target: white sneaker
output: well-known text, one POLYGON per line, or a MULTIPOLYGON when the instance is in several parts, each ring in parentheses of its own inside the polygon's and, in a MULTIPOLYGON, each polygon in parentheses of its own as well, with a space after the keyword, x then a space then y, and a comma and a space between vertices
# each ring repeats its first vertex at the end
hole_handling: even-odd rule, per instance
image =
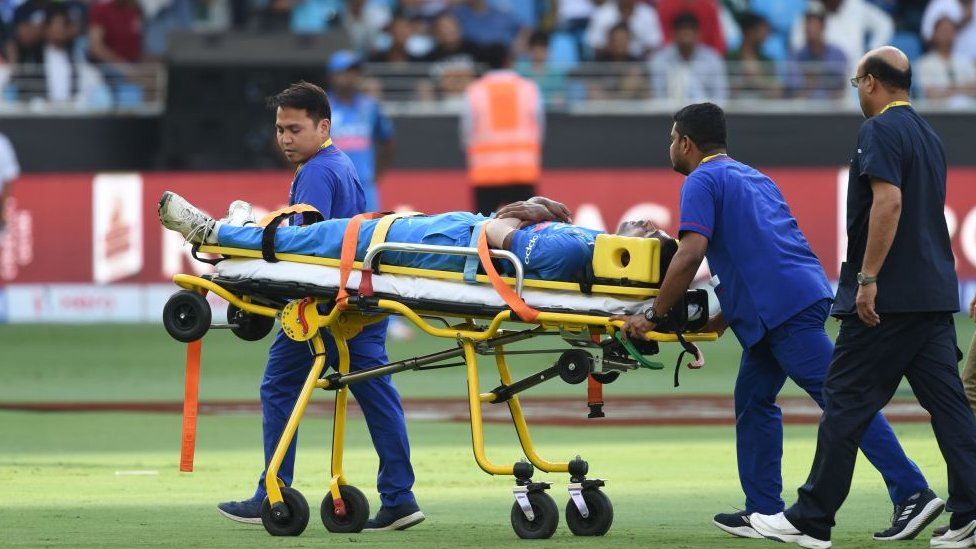
POLYGON ((227 216, 218 222, 232 226, 243 226, 249 223, 254 223, 253 213, 251 204, 242 200, 236 200, 228 206, 227 216))
POLYGON ((755 512, 749 516, 750 526, 766 538, 787 543, 795 543, 802 547, 810 549, 830 549, 831 541, 817 539, 803 533, 792 525, 782 512, 774 515, 763 515, 755 512))
POLYGON ((214 219, 202 212, 176 193, 165 191, 158 204, 158 215, 163 226, 180 233, 190 242, 194 244, 216 244, 217 242, 214 219))
POLYGON ((972 521, 960 529, 953 530, 951 529, 940 536, 933 537, 930 542, 930 547, 937 548, 966 548, 976 545, 976 538, 974 538, 974 532, 976 532, 976 521, 972 521))

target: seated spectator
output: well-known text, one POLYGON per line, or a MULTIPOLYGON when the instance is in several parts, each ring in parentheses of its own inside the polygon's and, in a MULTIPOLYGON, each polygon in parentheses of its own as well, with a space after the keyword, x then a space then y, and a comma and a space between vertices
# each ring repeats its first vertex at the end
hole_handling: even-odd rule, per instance
POLYGON ((664 43, 670 43, 672 38, 670 29, 674 19, 680 14, 686 12, 694 14, 699 20, 701 28, 702 42, 710 47, 721 55, 726 55, 726 44, 719 18, 719 10, 716 0, 658 0, 657 5, 657 11, 664 34, 664 43))
POLYGON ((72 48, 71 23, 68 11, 52 6, 48 13, 44 33, 45 42, 43 56, 44 71, 45 95, 48 100, 54 102, 66 103, 72 100, 77 91, 79 78, 78 69, 72 56, 72 48))
POLYGON ((722 101, 728 97, 728 87, 726 73, 723 59, 713 50, 700 42, 700 31, 698 19, 692 13, 682 13, 675 18, 672 24, 673 43, 654 55, 650 63, 652 89, 655 97, 668 98, 675 102, 685 103, 705 101, 722 101))
MULTIPOLYGON (((825 10, 825 31, 826 41, 842 50, 848 62, 848 72, 853 73, 856 64, 863 54, 867 51, 890 43, 894 33, 894 24, 890 16, 881 9, 866 0, 823 0, 822 4, 825 10)), ((804 18, 798 18, 793 27, 791 42, 795 51, 805 46, 804 18)))
POLYGON ((639 4, 634 0, 609 0, 595 10, 590 22, 587 32, 587 44, 596 56, 605 48, 610 29, 615 25, 622 22, 626 23, 631 33, 630 53, 637 58, 645 59, 648 54, 661 46, 663 41, 663 36, 658 16, 655 10, 646 4, 639 4))
POLYGON ((797 19, 801 19, 809 0, 751 0, 746 2, 749 6, 749 10, 763 17, 771 26, 772 34, 763 47, 765 53, 777 61, 785 61, 788 57, 791 50, 790 45, 791 34, 797 19))
POLYGON ((527 58, 520 60, 516 65, 515 70, 521 75, 535 82, 542 93, 545 101, 550 105, 563 103, 565 99, 565 91, 566 85, 564 68, 556 66, 549 62, 549 35, 542 31, 534 31, 530 36, 528 42, 528 53, 527 58))
POLYGON ((290 32, 292 19, 292 14, 295 2, 292 0, 268 0, 266 5, 260 13, 258 17, 258 28, 264 32, 275 33, 281 33, 290 32))
POLYGON ((406 63, 414 60, 408 50, 408 43, 414 32, 410 21, 402 15, 395 15, 388 27, 389 45, 381 51, 374 52, 369 60, 372 62, 395 63, 406 63))
POLYGON ((976 101, 976 65, 971 61, 954 50, 957 28, 955 23, 947 16, 936 22, 930 44, 931 50, 916 63, 918 80, 925 98, 956 107, 972 106, 976 101))
POLYGON ((770 26, 764 18, 756 14, 747 12, 741 16, 742 42, 739 49, 728 53, 730 84, 735 96, 741 98, 776 98, 782 96, 782 88, 777 78, 773 61, 762 53, 762 46, 770 33, 770 26))
POLYGON ((597 68, 588 75, 588 94, 591 99, 633 99, 646 98, 648 94, 648 76, 645 65, 640 59, 631 53, 630 48, 632 37, 628 25, 622 21, 610 29, 605 48, 596 58, 597 63, 614 63, 606 68, 597 68))
POLYGON ((936 23, 941 19, 946 17, 953 21, 957 26, 954 51, 966 57, 972 61, 976 62, 976 0, 932 0, 927 6, 922 19, 921 32, 923 40, 927 43, 933 39, 936 23))
POLYGON ((451 13, 444 13, 433 22, 433 30, 434 46, 429 53, 418 59, 425 62, 441 62, 451 60, 462 60, 473 64, 477 49, 473 44, 463 41, 460 26, 456 18, 451 13))
POLYGON ((142 61, 143 19, 141 10, 135 0, 102 0, 92 4, 90 9, 88 34, 89 54, 93 62, 97 63, 116 100, 120 101, 124 95, 137 88, 132 85, 139 72, 131 65, 142 61))
POLYGON ((586 31, 595 8, 593 0, 557 0, 555 17, 557 29, 572 36, 577 46, 577 53, 580 58, 584 57, 582 47, 585 41, 586 31))
POLYGON ((412 20, 421 20, 431 22, 446 11, 449 6, 449 0, 399 0, 398 10, 406 18, 412 20))
POLYGON ((528 29, 523 28, 517 19, 509 13, 500 10, 489 5, 487 0, 465 0, 452 11, 460 26, 463 39, 481 49, 500 44, 521 51, 527 36, 528 29))
POLYGON ((13 64, 39 64, 43 62, 43 55, 44 27, 47 10, 51 2, 47 0, 27 0, 15 9, 12 24, 12 40, 7 43, 6 56, 9 62, 13 64))
POLYGON ((842 50, 827 43, 825 34, 826 14, 824 7, 820 3, 812 2, 804 16, 804 38, 805 46, 791 56, 788 74, 788 89, 791 96, 812 99, 834 99, 843 97, 847 90, 848 60, 842 50))
POLYGON ((365 0, 348 0, 341 15, 342 24, 350 39, 353 48, 361 52, 370 52, 375 45, 377 39, 390 22, 392 16, 388 6, 365 0))

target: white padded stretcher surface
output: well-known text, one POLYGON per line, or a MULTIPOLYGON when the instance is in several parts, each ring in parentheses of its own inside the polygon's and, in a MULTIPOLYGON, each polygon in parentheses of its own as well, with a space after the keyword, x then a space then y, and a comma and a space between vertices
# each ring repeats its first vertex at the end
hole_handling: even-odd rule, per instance
MULTIPOLYGON (((490 285, 392 274, 374 274, 372 280, 374 293, 399 296, 406 299, 427 300, 493 307, 506 307, 505 303, 490 285)), ((302 283, 327 288, 336 288, 339 284, 339 268, 292 262, 269 263, 259 259, 228 259, 216 264, 217 274, 223 278, 262 280, 302 283)), ((562 291, 525 288, 522 295, 528 305, 538 309, 569 312, 602 312, 608 314, 636 313, 644 300, 614 296, 594 295, 562 291)), ((361 278, 359 271, 354 270, 350 273, 347 290, 358 289, 361 278)), ((710 311, 715 315, 719 309, 713 293, 709 291, 710 311)), ((702 312, 696 307, 688 313, 693 320, 702 312)))

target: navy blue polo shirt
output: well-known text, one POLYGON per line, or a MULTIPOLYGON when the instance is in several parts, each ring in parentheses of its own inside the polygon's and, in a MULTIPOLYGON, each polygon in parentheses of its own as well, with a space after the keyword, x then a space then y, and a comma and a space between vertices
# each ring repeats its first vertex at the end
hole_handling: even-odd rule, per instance
POLYGON ((349 157, 330 142, 305 163, 299 167, 293 180, 289 195, 289 205, 306 204, 313 206, 327 219, 336 218, 349 218, 366 211, 365 194, 354 166, 349 157))
POLYGON ((877 286, 876 311, 880 313, 919 312, 956 312, 959 306, 958 285, 944 210, 946 195, 946 161, 942 141, 927 122, 908 105, 890 106, 882 113, 864 121, 858 133, 857 150, 850 164, 847 201, 847 224, 848 246, 846 261, 842 266, 837 295, 831 314, 840 316, 856 314, 857 273, 861 270, 867 241, 869 219, 873 198, 871 179, 879 179, 901 188, 902 208, 894 240, 878 276, 877 286))
POLYGON ((811 249, 777 186, 769 177, 751 167, 725 156, 718 156, 700 165, 685 180, 681 193, 679 235, 691 230, 710 239, 706 255, 712 273, 718 276, 720 283, 716 291, 725 319, 743 346, 748 348, 760 341, 767 331, 776 327, 811 305, 833 295, 820 262, 811 249))

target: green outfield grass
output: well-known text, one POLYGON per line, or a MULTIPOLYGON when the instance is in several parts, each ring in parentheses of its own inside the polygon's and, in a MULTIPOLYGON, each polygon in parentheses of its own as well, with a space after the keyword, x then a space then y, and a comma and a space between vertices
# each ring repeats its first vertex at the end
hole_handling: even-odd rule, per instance
MULTIPOLYGON (((561 460, 580 454, 590 461, 592 474, 611 480, 607 492, 615 503, 616 520, 607 539, 574 539, 562 523, 552 542, 517 541, 510 527, 511 481, 484 475, 473 463, 467 424, 416 422, 409 425, 417 478, 416 492, 429 520, 412 531, 391 534, 331 535, 317 521, 318 503, 325 492, 331 420, 312 416, 304 424, 296 485, 309 499, 314 517, 302 538, 271 539, 262 528, 237 525, 215 515, 215 502, 248 496, 262 461, 259 416, 201 416, 196 473, 178 473, 180 416, 122 413, 0 413, 0 546, 175 546, 294 547, 345 544, 430 547, 591 545, 693 547, 775 546, 769 542, 736 540, 725 536, 709 524, 712 515, 742 505, 735 464, 732 427, 534 428, 533 433, 542 454, 561 460), (149 476, 125 474, 134 471, 155 471, 149 476)), ((0 401, 178 401, 182 395, 182 346, 169 339, 160 326, 0 326, 0 401)), ((222 331, 206 339, 201 392, 202 399, 255 399, 268 342, 245 343, 222 331)), ((885 524, 891 511, 880 477, 861 459, 852 494, 839 518, 836 547, 878 547, 869 534, 885 524)), ((728 394, 734 381, 739 353, 733 338, 706 346, 710 364, 703 372, 686 372, 679 392, 728 394)), ((346 460, 348 477, 378 505, 374 484, 377 461, 361 420, 352 421, 346 460)), ((807 473, 814 448, 815 426, 788 426, 784 463, 785 498, 789 501, 807 473)), ((928 425, 896 425, 904 444, 940 493, 945 494, 945 470, 928 425)), ((405 396, 464 396, 462 370, 399 374, 397 382, 405 396)), ((627 374, 607 390, 608 401, 616 394, 672 394, 670 371, 627 374)), ((507 464, 520 456, 509 426, 486 426, 490 457, 507 464)), ((447 346, 420 336, 411 342, 390 343, 392 358, 403 358, 447 346)), ((555 382, 527 394, 583 394, 583 388, 555 382)), ((566 503, 565 475, 541 475, 554 483, 553 493, 561 509, 566 503)), ((971 323, 960 321, 960 340, 972 337, 971 323)), ((515 361, 516 371, 527 373, 534 362, 524 359, 515 361)), ((498 380, 485 368, 482 384, 493 386, 498 380)), ((670 364, 677 352, 667 347, 661 359, 670 364)), ((927 547, 927 539, 899 545, 927 547)), ((558 340, 546 338, 540 345, 554 346, 558 340)))

